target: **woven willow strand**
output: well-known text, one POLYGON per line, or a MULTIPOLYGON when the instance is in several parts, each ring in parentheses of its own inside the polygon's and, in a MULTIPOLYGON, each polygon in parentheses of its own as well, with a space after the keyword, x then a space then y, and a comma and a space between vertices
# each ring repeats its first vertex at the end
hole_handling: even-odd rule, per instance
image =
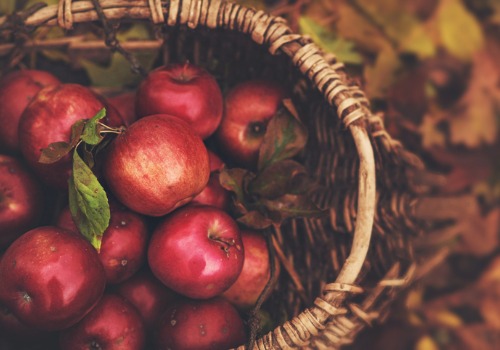
MULTIPOLYGON (((186 25, 191 29, 200 26, 233 30, 248 34, 256 43, 267 46, 271 54, 286 54, 319 91, 330 105, 334 108, 353 138, 360 160, 358 179, 358 206, 352 248, 336 280, 315 302, 313 306, 256 341, 255 349, 289 349, 306 346, 325 329, 327 322, 347 312, 344 306, 347 295, 359 288, 354 285, 366 257, 370 241, 375 212, 375 166, 373 150, 364 123, 370 116, 364 95, 357 89, 347 86, 341 64, 332 65, 327 62, 318 48, 306 37, 293 33, 282 18, 271 16, 263 12, 229 2, 218 0, 172 0, 163 3, 159 0, 100 0, 100 4, 105 17, 109 20, 126 18, 149 19, 156 24, 164 23, 169 26, 186 25)), ((82 1, 60 0, 59 5, 46 7, 37 11, 25 20, 25 26, 59 26, 65 29, 71 29, 75 23, 94 21, 100 19, 91 1, 82 1)), ((339 327, 346 335, 349 331, 349 326, 328 322, 329 334, 339 327)))

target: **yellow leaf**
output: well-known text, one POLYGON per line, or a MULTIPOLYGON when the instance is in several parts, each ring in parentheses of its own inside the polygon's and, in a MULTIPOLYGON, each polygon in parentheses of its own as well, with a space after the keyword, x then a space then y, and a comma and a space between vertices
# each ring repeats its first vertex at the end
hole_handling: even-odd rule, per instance
POLYGON ((398 54, 392 47, 386 45, 379 53, 373 66, 366 65, 364 73, 366 84, 366 91, 367 95, 370 99, 379 98, 385 98, 389 89, 395 81, 397 75, 402 67, 402 63, 398 54))
POLYGON ((420 25, 415 25, 412 29, 406 38, 402 41, 400 49, 402 51, 408 52, 416 54, 419 59, 424 59, 435 55, 436 49, 435 44, 431 36, 426 31, 424 26, 420 25))
POLYGON ((474 53, 483 47, 484 43, 484 35, 479 21, 471 14, 460 0, 442 0, 438 10, 437 23, 442 45, 452 54, 458 58, 465 60, 469 60, 473 57, 474 53))
POLYGON ((441 310, 431 314, 433 319, 439 324, 443 326, 451 328, 455 328, 459 327, 464 324, 463 323, 459 316, 452 312, 448 310, 441 310))
POLYGON ((417 342, 415 346, 415 350, 439 350, 439 346, 437 344, 430 336, 426 335, 423 335, 417 342))

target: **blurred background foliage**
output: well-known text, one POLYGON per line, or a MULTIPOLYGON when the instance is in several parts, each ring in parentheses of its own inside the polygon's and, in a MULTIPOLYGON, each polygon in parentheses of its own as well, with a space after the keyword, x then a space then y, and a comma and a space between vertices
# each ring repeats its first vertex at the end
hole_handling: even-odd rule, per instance
MULTIPOLYGON (((500 109, 500 0, 235 0, 240 3, 286 18, 292 29, 309 36, 324 50, 335 54, 346 66, 350 74, 357 78, 370 99, 374 111, 383 112, 385 125, 390 134, 423 159, 430 171, 436 197, 433 208, 446 213, 452 220, 452 225, 427 235, 422 245, 447 249, 440 263, 399 300, 397 308, 383 324, 376 324, 359 337, 352 349, 408 349, 423 350, 446 349, 500 349, 500 252, 499 237, 500 215, 500 152, 499 141, 500 109)), ((93 86, 112 87, 134 86, 140 77, 130 71, 130 63, 119 54, 75 60, 67 54, 52 50, 45 50, 44 55, 51 60, 62 61, 82 68, 93 86)), ((136 24, 120 29, 118 39, 122 41, 154 38, 145 26, 136 24)), ((0 0, 0 13, 6 14, 27 8, 37 2, 33 0, 0 0)), ((62 38, 65 34, 60 28, 37 31, 38 38, 62 38)), ((148 70, 156 60, 153 54, 145 54, 137 58, 148 70)), ((99 33, 85 32, 86 39, 98 39, 99 33)), ((58 0, 44 0, 49 4, 55 4, 58 0)))

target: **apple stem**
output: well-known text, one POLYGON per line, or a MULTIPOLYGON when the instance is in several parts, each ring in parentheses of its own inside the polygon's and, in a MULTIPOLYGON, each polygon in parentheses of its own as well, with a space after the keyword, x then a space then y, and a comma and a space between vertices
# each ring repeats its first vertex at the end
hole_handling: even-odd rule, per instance
POLYGON ((122 134, 126 129, 126 127, 124 126, 116 127, 118 128, 110 127, 105 124, 99 123, 102 129, 98 132, 101 134, 113 133, 114 134, 122 134))
POLYGON ((221 248, 225 251, 227 256, 229 256, 229 249, 236 244, 234 239, 230 239, 228 240, 215 236, 209 235, 209 239, 210 239, 220 244, 221 244, 221 248))

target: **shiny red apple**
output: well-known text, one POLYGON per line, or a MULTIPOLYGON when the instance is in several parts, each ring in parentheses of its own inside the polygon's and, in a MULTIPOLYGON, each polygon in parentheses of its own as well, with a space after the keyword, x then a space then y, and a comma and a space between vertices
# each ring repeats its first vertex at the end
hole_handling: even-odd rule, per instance
MULTIPOLYGON (((245 259, 242 271, 236 281, 228 290, 223 293, 223 297, 230 301, 234 305, 240 308, 245 309, 253 307, 268 282, 270 278, 270 255, 266 240, 262 234, 257 231, 249 230, 241 230, 242 241, 245 251, 245 259)), ((275 275, 270 288, 274 287, 279 276, 280 268, 276 258, 275 263, 276 268, 275 275)))
POLYGON ((127 280, 115 286, 115 291, 126 299, 135 306, 145 321, 147 328, 152 329, 157 323, 161 315, 172 302, 178 298, 178 295, 159 281, 150 271, 145 269, 138 272, 127 280))
POLYGON ((164 115, 153 115, 141 119, 134 123, 111 143, 103 166, 104 176, 111 191, 119 201, 131 209, 139 213, 152 216, 162 216, 187 203, 204 189, 208 181, 210 172, 207 150, 201 138, 195 134, 187 122, 174 116, 164 115))
POLYGON ((192 298, 207 299, 220 294, 227 289, 235 282, 243 267, 244 253, 239 229, 235 221, 223 210, 208 206, 190 205, 179 209, 169 215, 156 227, 149 244, 148 253, 149 266, 156 277, 168 287, 181 294, 192 298))
POLYGON ((40 184, 33 174, 18 159, 4 155, 0 155, 0 249, 5 248, 18 237, 22 234, 36 226, 42 218, 43 210, 43 192, 40 184))
POLYGON ((57 85, 61 83, 54 75, 48 72, 39 70, 28 70, 14 71, 4 76, 0 81, 0 125, 3 125, 0 129, 0 150, 12 153, 20 153, 18 131, 18 126, 21 115, 28 104, 38 92, 42 88, 49 85, 57 85))
POLYGON ((45 226, 36 228, 24 234, 8 247, 0 263, 0 301, 22 322, 29 326, 44 330, 60 330, 71 326, 82 319, 94 306, 102 295, 105 285, 105 274, 95 249, 81 236, 67 230, 53 226, 45 226))
POLYGON ((249 80, 241 83, 237 85, 228 92, 224 100, 224 114, 218 129, 215 133, 215 138, 219 151, 236 165, 252 169, 256 168, 258 157, 258 153, 269 121, 276 113, 282 101, 285 97, 285 90, 281 85, 273 81, 261 80, 249 80))
MULTIPOLYGON (((103 234, 103 236, 99 253, 99 258, 105 270, 106 278, 108 284, 115 284, 126 280, 139 270, 145 260, 146 254, 148 235, 148 229, 144 218, 140 215, 122 206, 113 203, 110 207, 111 214, 109 226, 103 234)), ((72 219, 69 207, 66 207, 60 212, 56 225, 75 232, 79 231, 72 219)))
POLYGON ((126 125, 130 125, 138 119, 135 109, 135 101, 136 93, 133 91, 127 91, 107 98, 108 103, 114 107, 118 111, 122 117, 126 125))
POLYGON ((155 114, 169 114, 178 116, 188 121, 198 135, 203 139, 208 138, 217 128, 222 118, 223 106, 223 99, 221 91, 214 77, 203 68, 186 62, 185 64, 173 64, 160 67, 152 71, 141 83, 137 91, 136 100, 136 110, 139 117, 155 114))
POLYGON ((60 337, 60 342, 61 350, 92 350, 96 349, 109 350, 143 350, 145 342, 145 331, 143 321, 135 307, 119 295, 111 294, 105 294, 94 308, 78 323, 72 327, 61 332, 60 337))
POLYGON ((23 112, 19 124, 19 140, 22 153, 28 163, 46 184, 62 189, 66 189, 69 176, 71 172, 71 158, 69 154, 53 164, 43 164, 39 162, 41 150, 52 143, 62 141, 69 142, 71 135, 71 126, 78 120, 92 118, 101 108, 107 108, 107 115, 103 122, 108 125, 117 125, 122 124, 121 118, 114 108, 110 108, 105 104, 104 99, 87 88, 77 84, 62 84, 55 86, 49 86, 40 90, 23 112))
POLYGON ((245 343, 246 337, 244 325, 242 320, 236 309, 227 301, 221 298, 216 298, 208 300, 185 300, 181 301, 167 309, 159 323, 157 341, 157 350, 164 350, 171 349, 182 350, 204 350, 225 349, 234 348, 245 343))

